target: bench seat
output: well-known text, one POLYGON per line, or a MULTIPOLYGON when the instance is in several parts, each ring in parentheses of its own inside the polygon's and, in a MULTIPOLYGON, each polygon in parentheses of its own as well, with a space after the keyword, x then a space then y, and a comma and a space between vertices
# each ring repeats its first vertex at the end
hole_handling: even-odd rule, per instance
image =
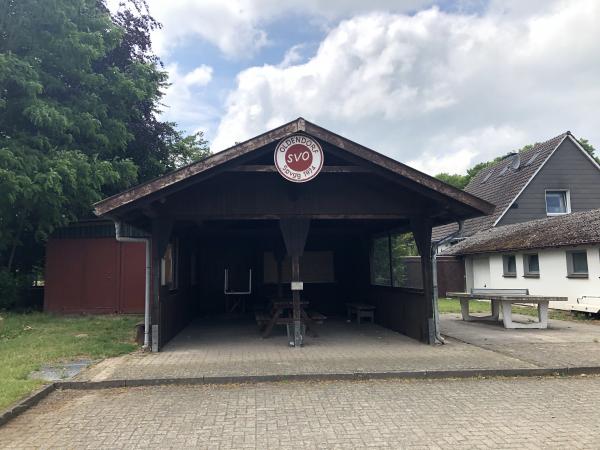
POLYGON ((356 317, 357 323, 360 324, 362 319, 366 318, 370 319, 371 323, 374 323, 374 318, 376 306, 365 303, 355 302, 351 302, 346 304, 347 310, 347 321, 351 322, 353 314, 356 317))

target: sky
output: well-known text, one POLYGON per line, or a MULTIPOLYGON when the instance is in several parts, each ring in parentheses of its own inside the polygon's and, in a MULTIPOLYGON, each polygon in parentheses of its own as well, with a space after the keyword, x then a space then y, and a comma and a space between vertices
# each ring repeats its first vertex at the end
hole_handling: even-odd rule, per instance
POLYGON ((152 35, 154 49, 169 73, 171 86, 164 92, 162 118, 174 122, 188 133, 203 131, 214 153, 301 116, 306 119, 429 174, 465 172, 469 167, 534 142, 541 142, 569 130, 600 148, 599 104, 600 95, 600 0, 368 0, 148 0, 151 14, 164 25, 152 35))

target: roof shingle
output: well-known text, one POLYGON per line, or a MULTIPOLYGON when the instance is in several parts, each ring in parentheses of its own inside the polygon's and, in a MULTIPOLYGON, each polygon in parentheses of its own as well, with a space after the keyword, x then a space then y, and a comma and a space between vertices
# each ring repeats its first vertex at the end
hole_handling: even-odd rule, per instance
POLYGON ((581 245, 590 245, 600 243, 600 209, 585 211, 509 225, 492 228, 481 231, 444 251, 443 255, 459 255, 500 252, 562 247, 573 247, 581 245))
MULTIPOLYGON (((461 233, 463 237, 469 236, 486 229, 492 228, 494 224, 537 171, 547 160, 569 133, 567 132, 542 143, 537 143, 531 148, 519 153, 520 163, 518 170, 511 167, 515 157, 507 157, 488 168, 479 172, 466 187, 465 191, 496 205, 493 213, 489 215, 466 220, 461 233)), ((456 224, 437 227, 433 230, 432 240, 439 240, 457 229, 456 224)))

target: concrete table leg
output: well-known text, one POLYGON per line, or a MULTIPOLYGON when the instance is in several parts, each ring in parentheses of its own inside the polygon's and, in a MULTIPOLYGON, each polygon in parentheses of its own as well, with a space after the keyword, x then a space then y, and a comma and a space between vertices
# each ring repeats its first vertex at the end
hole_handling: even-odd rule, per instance
POLYGON ((535 323, 517 323, 512 321, 512 303, 505 301, 507 302, 501 302, 504 327, 508 329, 547 329, 548 313, 548 302, 542 302, 538 304, 538 312, 539 322, 535 323))
POLYGON ((464 299, 460 298, 461 312, 463 321, 468 321, 472 320, 470 315, 469 312, 469 301, 468 299, 464 299))
POLYGON ((491 319, 498 321, 499 319, 500 309, 500 305, 498 300, 491 300, 491 319))
POLYGON ((462 319, 465 321, 498 321, 500 310, 499 303, 496 299, 491 301, 491 315, 485 316, 474 316, 470 315, 469 304, 469 299, 460 299, 462 319))
POLYGON ((547 328, 548 324, 548 314, 549 302, 540 302, 538 305, 538 316, 539 322, 541 326, 540 328, 547 328))

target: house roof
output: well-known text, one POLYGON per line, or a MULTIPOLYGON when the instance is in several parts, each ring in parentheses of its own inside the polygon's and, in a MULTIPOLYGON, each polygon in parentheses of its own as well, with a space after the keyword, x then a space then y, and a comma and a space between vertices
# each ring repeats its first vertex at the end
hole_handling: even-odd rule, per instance
POLYGON ((528 250, 561 247, 573 247, 581 245, 590 245, 600 243, 600 209, 584 211, 510 225, 502 226, 481 231, 444 251, 443 255, 460 255, 528 250))
POLYGON ((95 212, 98 216, 109 215, 118 209, 126 208, 143 199, 172 192, 184 182, 214 170, 223 165, 294 133, 304 132, 374 165, 395 177, 448 200, 453 200, 472 209, 471 217, 483 214, 489 214, 494 206, 471 193, 460 190, 412 168, 303 119, 299 118, 293 121, 201 160, 129 189, 95 204, 95 212))
MULTIPOLYGON (((466 220, 461 233, 463 237, 470 236, 480 231, 493 227, 504 214, 516 198, 564 140, 570 133, 568 131, 545 142, 535 144, 532 148, 511 156, 507 156, 490 167, 479 172, 466 186, 465 191, 496 205, 491 215, 478 217, 466 220), (520 160, 518 168, 514 168, 513 164, 518 156, 520 160)), ((457 230, 457 224, 450 224, 438 227, 433 230, 433 239, 438 240, 457 230)))

